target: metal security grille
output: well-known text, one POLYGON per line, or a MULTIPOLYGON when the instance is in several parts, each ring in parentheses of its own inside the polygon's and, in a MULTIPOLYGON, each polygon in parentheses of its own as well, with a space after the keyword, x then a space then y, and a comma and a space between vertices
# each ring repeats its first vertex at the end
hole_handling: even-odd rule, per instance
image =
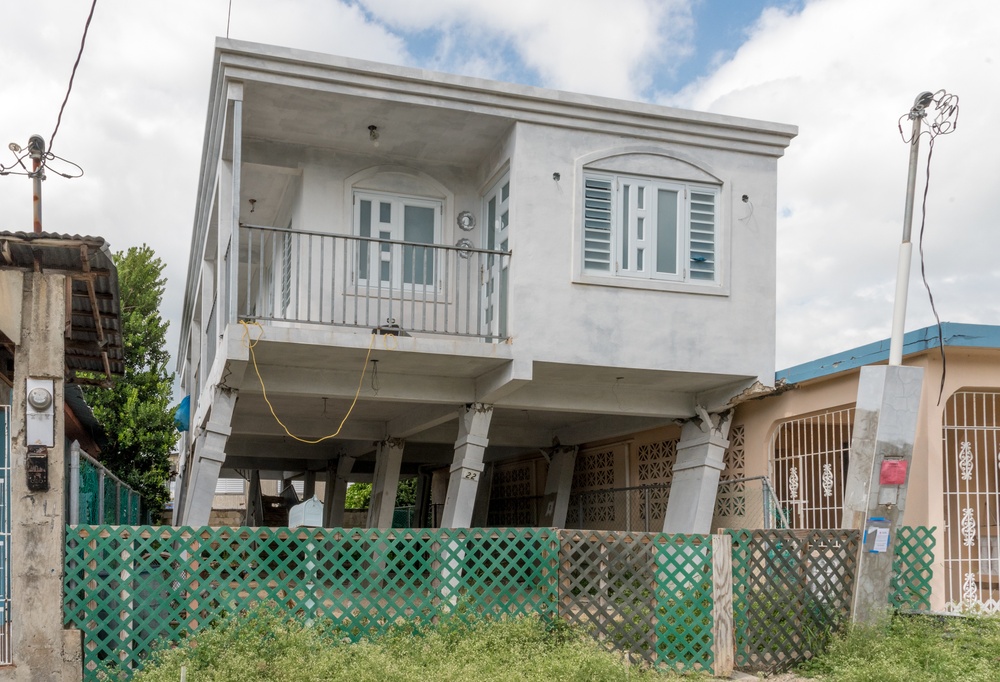
POLYGON ((10 433, 9 429, 10 417, 10 406, 1 406, 0 411, 0 665, 8 665, 12 663, 11 632, 11 587, 10 574, 12 569, 10 546, 11 537, 10 498, 10 433))
POLYGON ((781 530, 754 531, 728 530, 733 542, 733 601, 736 647, 735 664, 739 670, 768 672, 786 669, 819 653, 838 626, 847 621, 854 582, 859 536, 858 530, 797 531, 781 530))
POLYGON ((988 612, 1000 612, 1000 480, 1000 392, 960 391, 951 396, 946 405, 943 424, 945 545, 944 559, 946 603, 951 610, 971 609, 988 612))
POLYGON ((770 452, 771 479, 775 486, 775 492, 788 519, 791 528, 816 529, 835 529, 841 526, 843 497, 854 418, 854 407, 828 411, 814 415, 779 422, 772 437, 770 452))

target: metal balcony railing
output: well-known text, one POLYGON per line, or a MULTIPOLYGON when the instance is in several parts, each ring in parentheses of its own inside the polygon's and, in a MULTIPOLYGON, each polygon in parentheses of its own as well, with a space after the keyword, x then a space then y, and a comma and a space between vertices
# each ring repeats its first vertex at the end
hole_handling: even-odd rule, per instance
POLYGON ((511 256, 509 252, 473 248, 470 244, 451 246, 248 225, 240 225, 236 315, 240 318, 365 328, 395 325, 403 332, 473 337, 495 342, 507 338, 507 274, 511 256))

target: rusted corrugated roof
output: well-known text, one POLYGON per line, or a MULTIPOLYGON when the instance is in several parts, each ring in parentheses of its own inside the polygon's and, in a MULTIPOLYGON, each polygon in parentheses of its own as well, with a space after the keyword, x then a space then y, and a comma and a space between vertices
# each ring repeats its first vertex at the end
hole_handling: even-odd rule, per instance
POLYGON ((50 233, 16 232, 0 232, 0 268, 25 270, 31 272, 58 272, 66 275, 71 284, 71 303, 69 332, 66 341, 66 381, 83 383, 76 373, 82 371, 103 374, 108 378, 124 374, 124 359, 120 320, 120 302, 117 272, 107 244, 102 237, 50 233))

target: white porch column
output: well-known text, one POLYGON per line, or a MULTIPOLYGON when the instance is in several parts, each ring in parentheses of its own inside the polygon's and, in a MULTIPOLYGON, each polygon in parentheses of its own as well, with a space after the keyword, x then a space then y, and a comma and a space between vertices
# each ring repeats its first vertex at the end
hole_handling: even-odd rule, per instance
POLYGON ((379 443, 376 452, 376 463, 367 523, 369 528, 391 528, 395 501, 399 480, 400 468, 405 442, 401 439, 389 438, 379 443))
POLYGON ((565 528, 566 519, 578 447, 559 447, 553 452, 549 464, 544 493, 542 514, 538 525, 545 527, 565 528))
POLYGON ((682 428, 663 527, 663 533, 673 533, 710 534, 720 475, 724 467, 724 453, 729 444, 727 439, 731 420, 731 412, 713 416, 706 413, 699 419, 687 421, 682 428))
POLYGON ((348 484, 347 477, 351 472, 355 461, 354 457, 341 455, 334 466, 332 462, 328 468, 328 477, 324 502, 324 526, 328 528, 338 528, 343 526, 346 495, 348 484))
POLYGON ((220 470, 225 460, 225 449, 231 430, 230 425, 238 394, 238 390, 220 388, 216 386, 213 390, 213 399, 209 421, 196 439, 191 463, 184 510, 180 520, 182 525, 202 526, 208 523, 220 470))
POLYGON ((493 412, 493 406, 479 403, 473 403, 459 410, 459 429, 441 525, 442 528, 466 528, 470 527, 480 477, 484 467, 483 462, 484 451, 488 443, 489 427, 493 412))

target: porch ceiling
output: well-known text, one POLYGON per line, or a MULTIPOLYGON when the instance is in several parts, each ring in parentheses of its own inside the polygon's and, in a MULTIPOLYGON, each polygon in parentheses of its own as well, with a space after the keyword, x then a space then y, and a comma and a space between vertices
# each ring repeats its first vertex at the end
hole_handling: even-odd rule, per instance
POLYGON ((440 107, 401 102, 393 99, 391 93, 368 91, 364 97, 340 92, 330 92, 269 83, 251 81, 246 83, 244 91, 244 137, 277 142, 397 158, 412 158, 431 163, 442 163, 468 167, 479 163, 513 123, 509 118, 449 108, 444 101, 440 107), (379 134, 379 148, 374 148, 369 137, 368 125, 377 125, 379 134))

